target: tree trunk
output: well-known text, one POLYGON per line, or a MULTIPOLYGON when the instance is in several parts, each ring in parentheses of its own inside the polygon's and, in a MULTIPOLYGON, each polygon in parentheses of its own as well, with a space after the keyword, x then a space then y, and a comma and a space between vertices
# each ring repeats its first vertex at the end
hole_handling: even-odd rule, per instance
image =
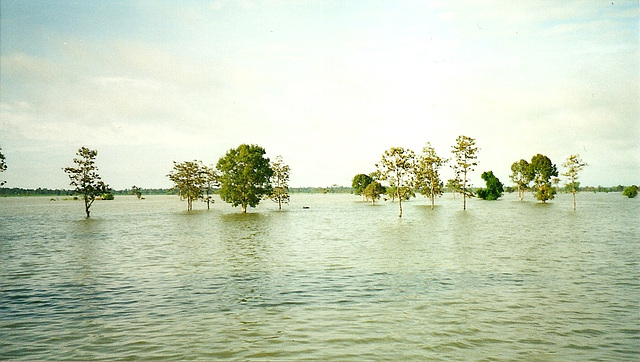
POLYGON ((576 208, 576 203, 575 194, 576 196, 575 189, 572 194, 573 194, 573 209, 575 212, 576 208))
POLYGON ((399 217, 402 217, 402 207, 401 202, 402 200, 400 194, 400 187, 397 187, 396 196, 398 197, 399 209, 399 217))
POLYGON ((85 193, 84 200, 85 202, 85 206, 86 218, 90 218, 90 206, 91 206, 88 199, 87 195, 85 193))
POLYGON ((281 210, 281 199, 282 198, 278 197, 278 202, 279 210, 281 210))
POLYGON ((243 214, 246 213, 247 208, 245 204, 243 204, 241 205, 242 209, 242 212, 243 214))

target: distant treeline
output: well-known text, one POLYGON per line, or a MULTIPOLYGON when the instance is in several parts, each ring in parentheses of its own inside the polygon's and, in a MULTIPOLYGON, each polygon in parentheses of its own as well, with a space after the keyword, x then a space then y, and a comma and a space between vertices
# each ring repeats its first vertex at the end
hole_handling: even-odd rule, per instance
MULTIPOLYGON (((72 196, 76 195, 75 190, 39 188, 35 189, 15 188, 0 188, 0 197, 17 196, 72 196)), ((327 187, 305 187, 289 188, 292 193, 324 194, 345 193, 353 193, 353 187, 335 186, 327 187)), ((579 187, 579 191, 584 192, 623 192, 625 185, 612 186, 614 187, 592 186, 579 187)), ((178 195, 177 190, 161 188, 140 188, 141 195, 178 195)), ((111 190, 114 195, 133 195, 136 193, 131 189, 111 190)), ((510 186, 505 186, 504 191, 510 193, 515 192, 517 188, 510 186)), ((559 192, 567 191, 562 188, 559 188, 559 192)), ((452 191, 445 188, 446 193, 452 191)))
MULTIPOLYGON (((74 190, 62 189, 57 189, 39 188, 35 189, 17 188, 0 188, 0 197, 17 196, 72 196, 77 195, 74 190)), ((353 193, 353 189, 350 187, 338 186, 331 186, 329 187, 308 187, 290 188, 291 193, 353 193)), ((177 195, 178 191, 174 189, 156 188, 140 188, 139 190, 142 195, 177 195)), ((115 195, 135 195, 135 191, 131 189, 124 189, 122 190, 112 190, 111 193, 115 195)))

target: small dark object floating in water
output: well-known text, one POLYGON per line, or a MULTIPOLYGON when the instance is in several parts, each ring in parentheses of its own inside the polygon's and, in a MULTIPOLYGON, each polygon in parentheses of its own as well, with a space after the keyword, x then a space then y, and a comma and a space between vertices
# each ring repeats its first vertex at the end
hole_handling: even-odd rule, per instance
POLYGON ((303 209, 308 209, 311 208, 307 206, 303 206, 303 209))

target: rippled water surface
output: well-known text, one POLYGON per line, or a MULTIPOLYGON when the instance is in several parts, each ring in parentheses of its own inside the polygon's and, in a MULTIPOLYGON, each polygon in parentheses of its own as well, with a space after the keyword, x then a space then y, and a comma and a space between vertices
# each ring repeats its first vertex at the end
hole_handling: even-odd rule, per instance
POLYGON ((90 219, 84 219, 81 202, 32 198, 0 198, 0 359, 40 360, 341 359, 445 359, 640 360, 640 202, 618 194, 578 194, 578 211, 572 211, 570 196, 562 194, 546 206, 529 201, 517 202, 513 194, 495 202, 471 200, 465 213, 459 200, 445 194, 432 212, 422 197, 404 204, 404 218, 397 218, 397 204, 368 205, 352 195, 293 195, 291 204, 280 211, 268 200, 246 215, 218 200, 208 212, 202 203, 190 214, 176 196, 118 197, 113 201, 96 201, 90 219))

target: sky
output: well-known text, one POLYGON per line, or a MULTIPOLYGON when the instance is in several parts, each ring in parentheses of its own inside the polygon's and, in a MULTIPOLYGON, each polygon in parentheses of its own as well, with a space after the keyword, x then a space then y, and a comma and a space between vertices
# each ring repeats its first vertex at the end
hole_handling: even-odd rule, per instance
MULTIPOLYGON (((470 175, 473 186, 484 186, 480 173, 490 170, 508 186, 511 163, 542 153, 547 156, 563 171, 562 162, 577 152, 588 165, 579 176, 582 185, 605 186, 640 184, 639 9, 638 1, 475 1, 343 0, 94 1, 0 1, 0 145, 9 168, 0 175, 8 187, 71 188, 63 167, 72 166, 76 151, 83 146, 98 150, 96 163, 105 182, 115 189, 172 187, 168 177, 174 161, 199 160, 213 165, 230 149, 244 143, 261 145, 272 160, 279 154, 291 168, 291 187, 341 185, 350 186, 354 174, 372 172, 384 151, 391 147, 411 148, 418 154, 429 141, 439 155, 449 159, 457 135, 473 137, 479 149, 476 171, 470 175)), ((440 169, 443 180, 453 177, 450 166, 440 169)))

